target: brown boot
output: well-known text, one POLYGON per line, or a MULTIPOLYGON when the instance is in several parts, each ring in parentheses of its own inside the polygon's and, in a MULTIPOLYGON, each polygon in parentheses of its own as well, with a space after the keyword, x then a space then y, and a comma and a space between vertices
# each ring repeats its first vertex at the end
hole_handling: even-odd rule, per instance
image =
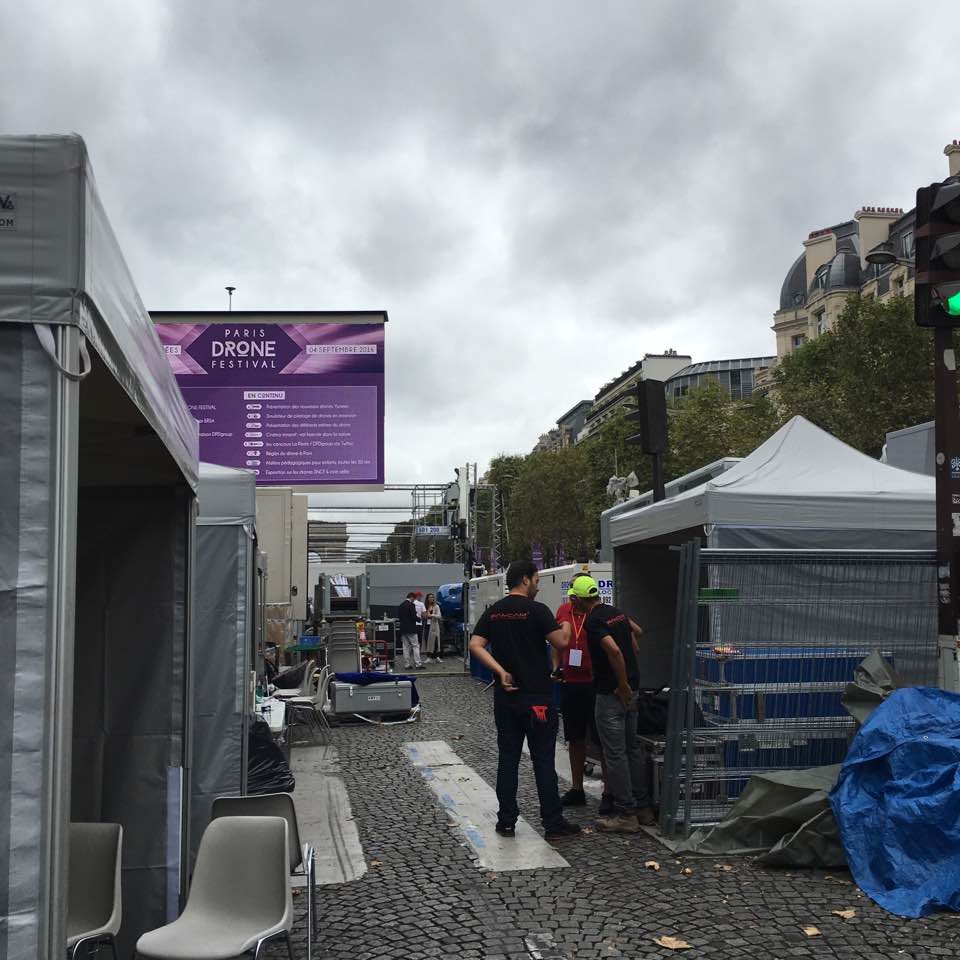
POLYGON ((638 832, 640 828, 637 819, 636 815, 626 815, 614 814, 613 816, 600 818, 596 820, 597 829, 603 832, 632 833, 638 832))
POLYGON ((638 823, 642 826, 651 826, 657 824, 657 818, 652 807, 646 806, 639 809, 637 813, 637 817, 638 823))

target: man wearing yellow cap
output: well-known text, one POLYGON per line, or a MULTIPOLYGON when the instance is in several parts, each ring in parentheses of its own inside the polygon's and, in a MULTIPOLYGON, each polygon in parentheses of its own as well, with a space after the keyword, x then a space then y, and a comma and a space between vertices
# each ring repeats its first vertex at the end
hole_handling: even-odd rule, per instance
POLYGON ((639 672, 630 618, 618 609, 601 601, 597 582, 591 577, 579 577, 572 583, 569 591, 576 609, 586 615, 584 625, 592 665, 596 698, 595 719, 604 757, 608 788, 613 795, 615 808, 612 816, 598 817, 597 828, 604 831, 632 833, 655 821, 646 788, 645 758, 637 733, 637 712, 639 672))

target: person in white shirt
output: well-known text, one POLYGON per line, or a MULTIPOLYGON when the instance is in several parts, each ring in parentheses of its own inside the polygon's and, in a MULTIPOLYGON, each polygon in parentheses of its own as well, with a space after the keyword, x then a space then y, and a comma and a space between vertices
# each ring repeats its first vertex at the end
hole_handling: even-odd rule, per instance
POLYGON ((426 608, 423 599, 423 595, 420 591, 416 591, 414 595, 414 605, 416 609, 417 623, 417 631, 421 650, 423 649, 425 638, 425 612, 426 608))

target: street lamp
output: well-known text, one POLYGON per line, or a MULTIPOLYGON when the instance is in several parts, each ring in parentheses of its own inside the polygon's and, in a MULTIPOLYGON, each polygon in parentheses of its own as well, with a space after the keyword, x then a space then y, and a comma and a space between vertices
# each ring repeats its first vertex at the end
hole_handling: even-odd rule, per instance
POLYGON ((875 266, 886 266, 898 264, 913 266, 914 260, 897 256, 894 250, 894 246, 892 242, 888 240, 881 243, 866 254, 864 259, 868 263, 875 266))

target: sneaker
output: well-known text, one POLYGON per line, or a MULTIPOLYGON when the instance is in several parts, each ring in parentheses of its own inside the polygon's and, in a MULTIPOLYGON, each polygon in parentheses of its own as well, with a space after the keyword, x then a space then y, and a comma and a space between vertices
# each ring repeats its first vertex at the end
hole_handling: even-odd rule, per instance
POLYGON ((498 821, 495 827, 495 831, 500 835, 506 837, 515 837, 516 829, 514 824, 509 824, 498 821))
POLYGON ((639 831, 640 827, 636 815, 615 815, 608 817, 601 817, 596 820, 597 829, 603 832, 630 833, 635 833, 639 831))
POLYGON ((645 806, 640 808, 637 813, 637 817, 638 823, 642 826, 651 826, 657 823, 657 818, 652 807, 645 806))
POLYGON ((570 788, 560 799, 561 805, 566 807, 579 806, 585 806, 587 802, 585 792, 581 789, 570 788))
POLYGON ((545 829, 545 840, 557 840, 579 835, 582 828, 578 825, 562 819, 560 822, 545 829))
POLYGON ((598 817, 608 817, 614 815, 614 795, 607 793, 602 794, 600 805, 598 809, 598 817))

